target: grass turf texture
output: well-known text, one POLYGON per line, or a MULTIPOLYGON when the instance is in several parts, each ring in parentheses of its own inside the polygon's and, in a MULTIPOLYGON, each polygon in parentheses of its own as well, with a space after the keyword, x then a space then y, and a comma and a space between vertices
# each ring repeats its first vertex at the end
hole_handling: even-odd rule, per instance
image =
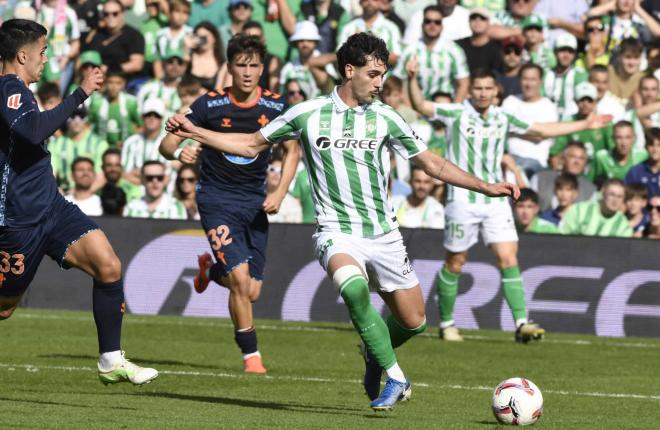
POLYGON ((123 347, 136 363, 154 366, 162 373, 156 381, 140 388, 125 384, 104 387, 96 378, 96 337, 91 313, 19 309, 11 319, 0 323, 0 408, 4 428, 147 428, 314 429, 485 429, 498 427, 490 409, 491 390, 504 378, 524 375, 540 386, 545 398, 545 414, 534 428, 553 429, 657 429, 660 406, 660 339, 611 339, 551 333, 544 342, 527 345, 514 344, 511 333, 488 331, 468 332, 465 343, 444 343, 438 340, 436 327, 403 346, 398 353, 399 361, 414 385, 411 402, 398 405, 392 413, 372 413, 360 383, 364 366, 357 347, 358 338, 350 325, 261 321, 257 323, 260 346, 269 376, 243 375, 241 357, 233 341, 231 323, 226 320, 162 316, 150 317, 127 315, 124 321, 123 347))

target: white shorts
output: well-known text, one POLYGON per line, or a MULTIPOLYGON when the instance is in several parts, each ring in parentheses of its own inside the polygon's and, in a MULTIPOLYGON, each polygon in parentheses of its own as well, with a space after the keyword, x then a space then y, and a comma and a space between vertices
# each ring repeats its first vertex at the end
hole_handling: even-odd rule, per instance
POLYGON ((381 292, 392 292, 396 290, 413 288, 420 283, 413 269, 400 233, 397 229, 383 235, 367 238, 359 237, 338 232, 318 232, 313 236, 315 243, 315 254, 323 268, 327 271, 330 258, 336 254, 347 254, 354 258, 360 265, 362 270, 366 275, 371 288, 381 292))
POLYGON ((481 233, 484 241, 487 246, 493 243, 510 242, 518 242, 518 237, 511 208, 508 204, 501 203, 491 204, 474 204, 454 201, 445 206, 445 215, 446 225, 444 235, 444 246, 448 251, 457 253, 466 251, 477 242, 479 230, 481 233))

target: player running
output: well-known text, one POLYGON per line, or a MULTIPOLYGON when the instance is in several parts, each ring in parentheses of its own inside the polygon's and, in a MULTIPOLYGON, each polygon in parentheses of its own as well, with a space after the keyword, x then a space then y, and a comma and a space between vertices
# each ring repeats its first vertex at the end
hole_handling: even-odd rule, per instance
MULTIPOLYGON (((295 140, 283 141, 284 156, 281 182, 273 194, 266 196, 265 179, 271 152, 269 146, 250 157, 245 157, 227 154, 209 147, 189 146, 179 149, 182 139, 170 133, 162 141, 160 151, 166 158, 179 160, 185 163, 194 163, 199 153, 201 160, 201 176, 196 197, 203 227, 208 237, 214 256, 207 253, 199 257, 200 271, 194 282, 195 290, 201 294, 212 280, 229 289, 229 310, 235 330, 235 340, 243 355, 245 373, 266 373, 257 344, 257 337, 252 314, 252 303, 258 299, 262 286, 268 230, 267 213, 277 213, 295 173, 299 158, 299 146, 295 140)), ((227 50, 229 69, 232 79, 232 87, 209 92, 196 100, 191 106, 188 118, 196 125, 222 133, 218 139, 224 140, 224 132, 253 133, 282 113, 287 106, 280 96, 258 86, 266 53, 265 46, 254 36, 237 35, 229 41, 227 50)))
MULTIPOLYGON (((502 274, 502 288, 504 296, 512 312, 516 328, 515 340, 525 343, 533 339, 541 339, 545 332, 538 324, 528 321, 524 291, 517 258, 518 240, 510 204, 504 199, 480 195, 470 190, 458 188, 450 183, 445 211, 446 226, 443 244, 447 251, 444 265, 438 275, 439 280, 437 286, 440 317, 440 338, 457 342, 463 339, 454 324, 453 310, 457 294, 459 275, 467 257, 467 250, 477 242, 479 230, 495 255, 502 274)), ((603 127, 612 119, 608 116, 591 115, 585 120, 572 122, 528 124, 504 112, 492 103, 497 93, 495 75, 489 71, 477 71, 471 75, 470 90, 470 99, 460 104, 439 104, 424 100, 417 78, 418 64, 415 58, 407 65, 410 98, 415 109, 432 120, 439 120, 445 124, 448 135, 447 156, 449 160, 485 181, 501 181, 501 160, 505 150, 507 136, 511 133, 547 138, 603 127)))
POLYGON ((104 384, 128 381, 137 385, 148 383, 159 375, 155 369, 137 366, 126 359, 120 345, 122 319, 125 308, 121 264, 107 238, 96 223, 88 217, 75 205, 66 201, 58 191, 45 140, 57 130, 86 98, 101 87, 103 79, 101 69, 95 68, 87 72, 78 88, 51 111, 40 112, 28 85, 39 81, 46 62, 47 30, 42 26, 30 20, 13 19, 5 22, 0 29, 0 54, 4 65, 0 82, 0 223, 0 319, 7 319, 12 315, 33 278, 44 255, 48 255, 64 268, 76 267, 93 277, 93 312, 98 334, 99 347, 98 376, 104 384))
POLYGON ((376 100, 383 86, 389 53, 383 40, 367 33, 359 33, 350 37, 336 53, 343 82, 329 95, 298 104, 257 132, 250 134, 219 134, 193 125, 185 116, 177 115, 168 120, 168 130, 182 137, 189 137, 220 150, 251 158, 272 144, 295 133, 300 133, 306 166, 309 173, 316 209, 318 228, 314 238, 317 256, 345 302, 351 319, 368 350, 364 386, 373 410, 389 410, 399 401, 411 397, 411 386, 397 362, 394 350, 426 328, 425 307, 419 282, 408 258, 387 192, 387 184, 390 169, 388 149, 393 149, 407 159, 413 158, 430 176, 494 197, 519 195, 519 190, 512 184, 489 184, 465 172, 446 160, 430 152, 401 117, 390 107, 376 100), (370 302, 369 281, 377 289, 393 314, 385 322, 370 302), (384 368, 387 375, 385 386, 380 396, 380 380, 384 368))

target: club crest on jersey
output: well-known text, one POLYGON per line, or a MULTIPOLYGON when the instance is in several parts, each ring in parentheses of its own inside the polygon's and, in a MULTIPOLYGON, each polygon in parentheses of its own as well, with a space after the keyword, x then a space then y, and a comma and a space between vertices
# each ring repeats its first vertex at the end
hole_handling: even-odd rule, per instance
POLYGON ((345 138, 341 138, 331 141, 329 137, 325 136, 321 136, 315 141, 315 145, 321 150, 327 150, 332 148, 340 150, 366 150, 375 151, 379 141, 375 139, 363 139, 345 138))
POLYGON ((15 110, 19 109, 22 104, 21 99, 21 95, 19 92, 8 97, 7 102, 7 107, 11 109, 15 109, 15 110))

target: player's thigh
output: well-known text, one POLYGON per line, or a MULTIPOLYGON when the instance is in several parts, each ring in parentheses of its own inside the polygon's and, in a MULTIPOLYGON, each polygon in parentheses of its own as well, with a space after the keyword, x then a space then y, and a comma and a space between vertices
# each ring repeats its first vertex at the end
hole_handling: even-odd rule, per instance
POLYGON ((518 242, 518 237, 511 207, 507 204, 494 204, 490 205, 483 205, 483 219, 481 232, 486 245, 490 246, 496 243, 511 242, 518 242))
POLYGON ((243 265, 247 266, 240 273, 244 270, 249 274, 248 262, 251 258, 246 233, 249 223, 245 221, 242 212, 244 208, 226 208, 219 205, 203 204, 199 206, 201 221, 214 257, 219 268, 220 276, 233 282, 232 278, 227 277, 231 272, 243 265))
POLYGON ((412 288, 396 290, 390 293, 380 293, 381 298, 383 299, 396 319, 406 328, 411 329, 419 327, 425 321, 425 305, 421 289, 419 284, 412 288))
POLYGON ((365 251, 367 255, 366 268, 371 286, 381 293, 392 293, 398 290, 403 290, 412 289, 419 286, 419 281, 413 268, 401 235, 397 228, 389 233, 368 239, 362 239, 366 242, 365 251))
POLYGON ((456 253, 467 251, 471 247, 478 241, 478 236, 481 219, 475 211, 475 205, 462 202, 450 202, 445 209, 445 217, 444 246, 446 250, 456 253))
POLYGON ((102 282, 114 282, 121 278, 122 272, 121 263, 104 232, 98 228, 85 234, 70 244, 63 258, 63 268, 73 267, 78 268, 91 276, 95 279, 102 282))
POLYGON ((498 267, 503 268, 513 267, 518 265, 517 255, 518 251, 518 241, 510 241, 508 242, 499 242, 491 243, 490 246, 496 258, 498 263, 498 267))
POLYGON ((32 281, 45 254, 45 245, 47 238, 48 224, 47 222, 30 229, 14 230, 15 231, 3 229, 0 233, 0 298, 6 302, 6 309, 13 308, 13 298, 20 297, 26 290, 32 281))
POLYGON ((365 265, 365 257, 358 239, 346 234, 338 232, 318 232, 313 236, 315 252, 315 255, 319 262, 330 278, 333 278, 335 272, 342 267, 352 265, 358 267, 365 277, 367 276, 365 265))
POLYGON ((248 228, 245 234, 249 251, 251 256, 249 263, 249 271, 252 278, 258 281, 262 281, 266 262, 266 253, 268 241, 269 224, 266 213, 260 208, 254 211, 250 216, 251 220, 248 228))

